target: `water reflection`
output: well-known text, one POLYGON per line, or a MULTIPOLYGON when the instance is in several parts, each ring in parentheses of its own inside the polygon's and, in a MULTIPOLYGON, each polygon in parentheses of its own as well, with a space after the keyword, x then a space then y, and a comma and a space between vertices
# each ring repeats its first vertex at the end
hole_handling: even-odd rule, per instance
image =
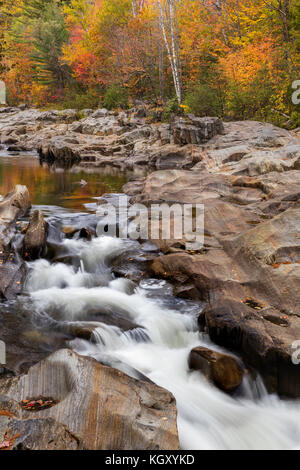
POLYGON ((122 187, 128 180, 128 176, 115 169, 91 169, 87 170, 77 167, 73 167, 67 170, 53 166, 49 167, 47 163, 41 164, 36 154, 9 155, 6 151, 0 151, 0 194, 5 195, 14 188, 16 184, 23 184, 27 186, 30 193, 32 204, 37 205, 52 205, 61 206, 71 210, 79 210, 92 211, 92 205, 89 209, 89 203, 93 202, 93 197, 100 196, 105 193, 116 193, 121 192, 122 187), (85 180, 88 184, 84 185, 79 184, 81 180, 85 180), (88 207, 83 205, 88 203, 88 207))

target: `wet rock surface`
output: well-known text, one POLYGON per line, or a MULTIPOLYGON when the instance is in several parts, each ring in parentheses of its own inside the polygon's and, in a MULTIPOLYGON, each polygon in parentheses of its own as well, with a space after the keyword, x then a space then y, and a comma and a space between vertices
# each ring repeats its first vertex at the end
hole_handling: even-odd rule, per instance
POLYGON ((36 209, 31 216, 28 227, 26 228, 26 232, 23 244, 24 258, 29 261, 39 258, 45 249, 46 245, 48 225, 43 216, 42 211, 36 209))
POLYGON ((113 368, 102 366, 93 359, 81 356, 69 350, 60 350, 34 366, 25 375, 0 382, 0 444, 4 442, 11 449, 43 450, 66 449, 99 450, 122 450, 155 449, 174 450, 179 448, 176 420, 177 416, 175 400, 171 393, 149 382, 140 382, 113 368), (47 396, 53 405, 34 411, 27 410, 23 402, 47 396))
POLYGON ((206 378, 214 383, 221 389, 228 392, 231 392, 235 390, 241 385, 243 377, 243 371, 237 360, 227 354, 223 354, 203 347, 196 347, 191 351, 188 362, 190 369, 201 371, 206 377, 206 378))

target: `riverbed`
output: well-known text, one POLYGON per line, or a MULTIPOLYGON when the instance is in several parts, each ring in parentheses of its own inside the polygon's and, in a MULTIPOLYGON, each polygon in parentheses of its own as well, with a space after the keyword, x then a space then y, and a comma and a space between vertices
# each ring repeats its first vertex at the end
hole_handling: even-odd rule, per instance
POLYGON ((86 228, 93 234, 97 224, 96 207, 103 197, 116 198, 130 176, 111 170, 88 171, 74 167, 68 170, 41 164, 36 154, 12 155, 2 150, 0 157, 0 194, 5 194, 18 183, 27 185, 34 207, 42 210, 49 225, 49 250, 44 259, 28 263, 28 273, 23 294, 16 301, 3 303, 0 315, 0 324, 8 344, 8 366, 11 364, 22 373, 31 364, 61 347, 68 347, 81 354, 93 357, 100 362, 115 367, 140 380, 150 380, 172 392, 177 402, 180 443, 183 449, 292 449, 300 446, 300 404, 297 400, 283 401, 276 396, 268 394, 260 377, 246 372, 242 387, 233 395, 226 394, 212 385, 197 371, 189 371, 187 359, 192 348, 201 345, 224 351, 212 343, 205 334, 198 331, 197 318, 203 307, 202 303, 178 298, 173 295, 172 285, 163 280, 144 276, 138 267, 159 254, 152 244, 107 237, 82 239, 74 229, 74 235, 66 237, 62 235, 62 227, 86 228), (74 326, 93 329, 89 340, 72 335, 74 326), (130 262, 137 266, 134 277, 130 271, 130 262))

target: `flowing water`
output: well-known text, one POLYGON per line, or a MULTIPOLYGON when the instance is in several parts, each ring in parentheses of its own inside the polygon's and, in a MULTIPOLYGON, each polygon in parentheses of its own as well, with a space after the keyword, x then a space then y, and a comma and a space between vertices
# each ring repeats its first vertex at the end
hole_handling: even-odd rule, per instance
MULTIPOLYGON (((261 379, 254 380, 249 374, 245 376, 242 387, 232 397, 212 386, 200 373, 188 370, 187 361, 190 350, 196 346, 203 345, 222 351, 204 334, 197 331, 197 317, 203 305, 190 301, 177 298, 173 295, 172 286, 163 280, 143 278, 134 282, 121 275, 117 268, 133 252, 139 260, 146 260, 154 254, 152 245, 108 237, 93 238, 89 241, 78 238, 78 233, 69 239, 57 235, 62 225, 83 224, 90 227, 98 222, 91 213, 97 203, 89 191, 87 184, 85 197, 89 200, 82 202, 79 214, 67 204, 63 204, 61 194, 56 194, 55 205, 50 207, 44 192, 41 202, 46 212, 50 226, 51 259, 42 259, 28 264, 29 271, 24 294, 17 302, 6 306, 6 313, 23 310, 28 324, 27 336, 34 340, 32 330, 39 333, 46 343, 50 336, 62 334, 74 326, 92 326, 93 330, 91 341, 75 338, 69 335, 67 345, 79 353, 91 356, 105 364, 111 365, 141 380, 150 380, 170 390, 176 398, 178 411, 178 427, 182 449, 290 449, 300 447, 300 403, 296 401, 285 401, 267 393, 261 379), (129 324, 130 328, 124 328, 124 322, 129 324)), ((74 182, 72 173, 64 175, 65 181, 74 182)), ((104 175, 98 175, 99 179, 110 188, 104 175)), ((26 183, 19 172, 19 182, 26 183)), ((117 175, 118 181, 122 181, 122 175, 117 175)), ((102 196, 100 188, 97 196, 102 196)), ((88 180, 88 176, 80 176, 88 180)))

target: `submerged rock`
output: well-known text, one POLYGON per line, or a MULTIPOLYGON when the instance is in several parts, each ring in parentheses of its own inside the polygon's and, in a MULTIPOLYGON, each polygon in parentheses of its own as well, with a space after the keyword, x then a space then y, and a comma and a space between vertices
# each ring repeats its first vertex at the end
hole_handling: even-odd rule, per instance
POLYGON ((241 385, 243 378, 243 371, 236 359, 229 355, 220 353, 204 347, 196 347, 190 353, 188 362, 190 369, 199 370, 204 374, 206 378, 216 384, 221 389, 227 392, 231 392, 237 389, 241 385))
POLYGON ((62 449, 105 450, 149 450, 153 449, 176 450, 179 446, 176 418, 177 416, 175 400, 171 393, 151 383, 136 380, 115 369, 103 366, 93 359, 81 356, 69 350, 60 350, 29 369, 28 375, 0 382, 0 396, 7 397, 0 399, 0 431, 7 435, 16 436, 9 447, 13 449, 33 449, 37 450, 62 449), (32 412, 22 409, 23 400, 35 400, 40 396, 49 398, 56 404, 50 408, 32 412), (10 409, 7 400, 10 399, 10 409))
POLYGON ((61 229, 62 233, 64 233, 67 237, 72 238, 74 235, 78 230, 75 226, 63 226, 61 229))

